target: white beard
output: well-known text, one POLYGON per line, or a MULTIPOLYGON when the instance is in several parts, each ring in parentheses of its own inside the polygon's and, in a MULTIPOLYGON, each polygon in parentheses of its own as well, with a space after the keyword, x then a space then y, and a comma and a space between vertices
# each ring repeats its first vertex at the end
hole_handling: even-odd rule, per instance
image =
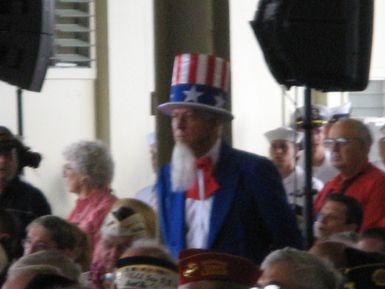
POLYGON ((174 192, 181 191, 185 191, 189 189, 192 185, 195 179, 196 174, 195 161, 196 159, 190 148, 186 145, 182 143, 176 143, 173 149, 172 157, 171 162, 171 177, 172 189, 174 192))

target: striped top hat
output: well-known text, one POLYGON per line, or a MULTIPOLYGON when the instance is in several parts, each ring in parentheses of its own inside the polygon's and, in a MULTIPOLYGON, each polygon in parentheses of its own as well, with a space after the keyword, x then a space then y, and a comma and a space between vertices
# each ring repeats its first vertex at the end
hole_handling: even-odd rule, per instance
POLYGON ((170 101, 159 105, 158 108, 161 112, 167 115, 171 115, 173 109, 179 107, 189 107, 205 109, 223 116, 227 120, 231 120, 234 116, 224 108, 228 97, 228 89, 230 73, 230 67, 229 62, 221 58, 212 55, 200 54, 181 54, 176 56, 174 63, 170 96, 170 101))

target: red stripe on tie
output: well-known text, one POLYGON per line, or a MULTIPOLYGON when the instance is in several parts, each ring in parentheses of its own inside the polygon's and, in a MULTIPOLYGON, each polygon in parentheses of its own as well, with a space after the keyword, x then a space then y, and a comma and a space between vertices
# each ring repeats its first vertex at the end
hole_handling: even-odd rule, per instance
POLYGON ((215 56, 211 55, 208 56, 207 65, 207 69, 206 82, 205 80, 206 85, 214 86, 213 85, 214 74, 215 64, 215 56))
POLYGON ((189 70, 188 83, 190 84, 194 84, 196 83, 197 73, 198 59, 198 55, 196 54, 191 54, 190 57, 190 63, 189 70))
POLYGON ((182 59, 182 55, 177 55, 179 56, 176 56, 175 60, 174 69, 174 73, 173 73, 175 78, 175 82, 172 84, 179 84, 180 78, 181 63, 182 59))

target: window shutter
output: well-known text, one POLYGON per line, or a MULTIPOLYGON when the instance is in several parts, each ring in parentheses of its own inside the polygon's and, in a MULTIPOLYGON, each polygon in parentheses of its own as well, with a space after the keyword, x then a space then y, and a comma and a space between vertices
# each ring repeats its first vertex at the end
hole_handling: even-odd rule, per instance
POLYGON ((51 66, 60 67, 91 67, 95 57, 94 48, 95 50, 94 29, 94 5, 93 0, 56 0, 55 13, 55 26, 54 47, 54 51, 51 63, 51 66))

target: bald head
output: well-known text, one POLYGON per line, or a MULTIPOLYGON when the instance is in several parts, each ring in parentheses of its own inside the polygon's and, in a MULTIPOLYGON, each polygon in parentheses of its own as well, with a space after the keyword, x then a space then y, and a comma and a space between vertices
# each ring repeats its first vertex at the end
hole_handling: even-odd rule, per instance
POLYGON ((370 150, 371 144, 372 146, 373 140, 369 129, 362 121, 355 119, 349 118, 339 119, 336 123, 335 122, 332 126, 330 132, 334 129, 339 128, 340 128, 345 131, 350 133, 364 141, 367 145, 370 150))
POLYGON ((372 142, 372 138, 369 130, 363 122, 353 119, 341 119, 332 126, 328 134, 328 137, 325 141, 325 145, 331 150, 332 156, 332 163, 343 175, 348 176, 354 175, 363 169, 368 164, 368 156, 372 142))

